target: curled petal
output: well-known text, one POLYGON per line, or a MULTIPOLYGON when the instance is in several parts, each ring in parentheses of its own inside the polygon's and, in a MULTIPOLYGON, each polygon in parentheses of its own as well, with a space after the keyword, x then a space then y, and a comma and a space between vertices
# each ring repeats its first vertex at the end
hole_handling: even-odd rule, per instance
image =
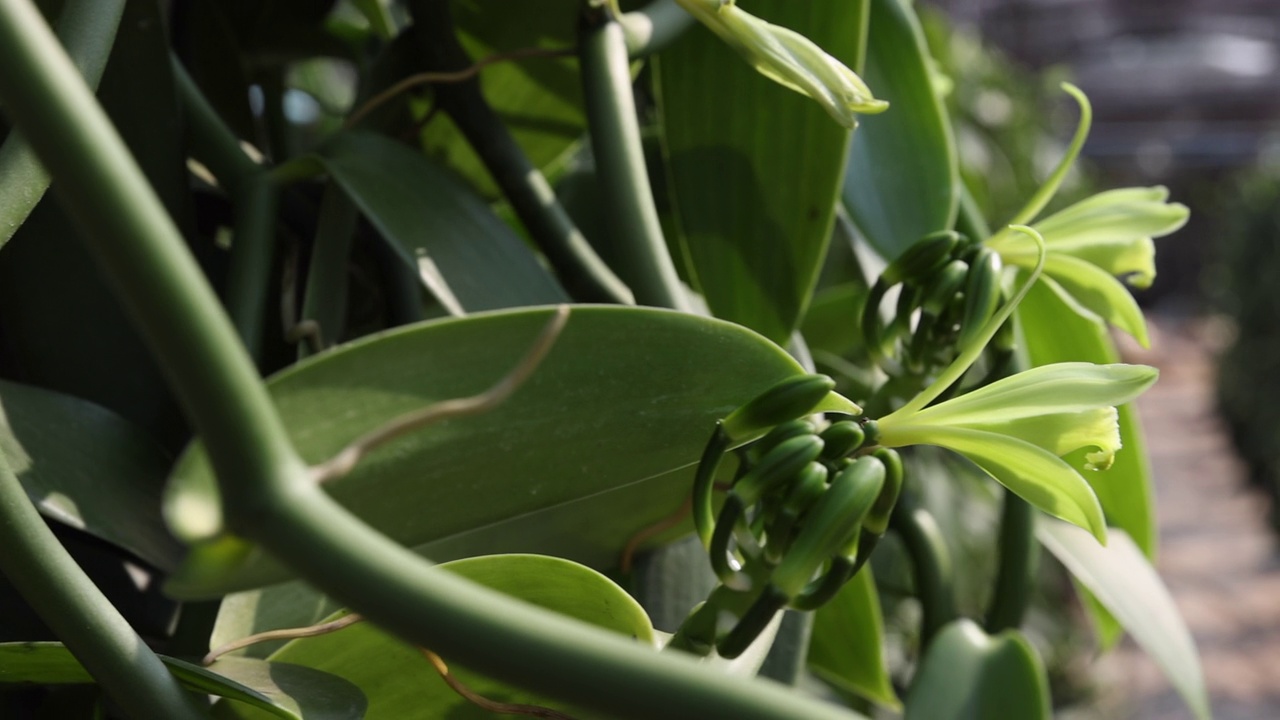
POLYGON ((881 444, 893 447, 921 444, 943 447, 962 454, 1003 485, 1042 511, 1088 530, 1105 545, 1107 529, 1102 509, 1094 492, 1084 478, 1062 459, 1050 452, 1018 438, 967 428, 909 425, 882 429, 881 444))
POLYGON ((677 0, 681 6, 738 51, 748 63, 763 75, 788 88, 815 99, 839 124, 849 128, 856 126, 856 115, 883 112, 889 103, 875 98, 863 80, 840 61, 828 54, 806 37, 789 29, 766 22, 737 7, 734 0, 677 0))

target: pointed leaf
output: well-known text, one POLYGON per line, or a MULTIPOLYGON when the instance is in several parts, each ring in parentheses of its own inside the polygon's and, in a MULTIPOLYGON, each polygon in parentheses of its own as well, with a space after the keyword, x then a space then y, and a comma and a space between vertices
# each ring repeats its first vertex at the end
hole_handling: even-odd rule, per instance
POLYGON ((879 115, 864 117, 853 139, 842 194, 844 205, 861 233, 882 256, 892 259, 925 234, 951 228, 957 211, 960 186, 956 153, 949 121, 934 88, 927 48, 921 26, 909 2, 902 0, 871 0, 871 13, 864 78, 877 97, 890 103, 889 110, 879 115))
POLYGON ((1048 720, 1051 716, 1048 681, 1043 665, 1035 651, 1022 635, 1015 631, 1007 631, 991 637, 970 620, 962 619, 949 625, 933 640, 912 682, 906 703, 905 720, 988 720, 996 718, 1017 718, 1021 720, 1048 720))
POLYGON ((1071 572, 1120 622, 1159 665, 1198 718, 1206 719, 1211 716, 1203 675, 1195 645, 1168 591, 1141 551, 1123 531, 1112 531, 1110 544, 1104 548, 1078 529, 1064 523, 1049 520, 1038 524, 1038 535, 1041 541, 1071 572))
MULTIPOLYGON (((328 635, 293 640, 270 656, 272 661, 295 663, 344 677, 362 689, 369 699, 368 720, 420 717, 445 718, 489 718, 494 715, 467 702, 443 682, 417 649, 368 624, 361 623, 328 635)), ((530 555, 504 555, 472 558, 445 564, 441 567, 506 594, 652 645, 653 631, 647 616, 635 601, 614 583, 593 570, 558 558, 530 555)), ((557 707, 554 703, 451 665, 449 670, 473 691, 492 700, 557 707)))
MULTIPOLYGON (((295 720, 344 720, 360 718, 364 715, 366 700, 358 687, 337 676, 302 666, 243 658, 225 658, 207 668, 171 657, 160 657, 183 686, 196 692, 218 696, 257 710, 257 718, 263 715, 295 720)), ((27 683, 47 685, 94 683, 93 678, 62 643, 52 642, 0 644, 0 683, 27 683)))
MULTIPOLYGON (((607 568, 632 534, 677 510, 690 489, 692 471, 717 420, 781 380, 802 372, 799 365, 778 347, 742 327, 715 320, 656 309, 582 306, 574 308, 562 335, 538 370, 500 409, 483 416, 452 420, 411 434, 369 455, 352 473, 325 486, 342 504, 401 543, 424 547, 436 560, 499 552, 544 552, 607 568)), ((364 339, 305 361, 271 379, 268 386, 298 450, 309 463, 327 459, 352 440, 398 416, 440 400, 476 394, 508 374, 552 313, 546 308, 491 313, 416 325, 364 339)), ((205 455, 198 446, 184 455, 174 473, 166 511, 172 526, 189 540, 211 540, 222 531, 220 506, 205 455)), ((264 558, 229 546, 224 567, 247 563, 242 577, 202 581, 176 577, 169 590, 186 594, 218 594, 288 577, 264 558)), ((851 411, 853 404, 833 394, 819 409, 851 411)))
POLYGON ((883 644, 883 620, 875 583, 870 566, 866 566, 843 587, 836 598, 816 612, 808 656, 809 669, 820 677, 838 687, 892 710, 900 711, 902 706, 890 679, 883 644))
POLYGON ((379 135, 353 132, 338 134, 325 143, 318 157, 330 174, 385 237, 399 256, 422 278, 424 284, 451 314, 525 305, 561 302, 568 298, 527 246, 494 214, 483 200, 448 172, 409 147, 379 135))
POLYGON ((1106 526, 1101 508, 1092 489, 1079 473, 1059 457, 1037 446, 1019 439, 984 431, 944 426, 907 426, 894 426, 892 439, 885 432, 881 441, 895 447, 918 444, 937 445, 964 455, 1002 484, 1039 509, 1087 529, 1101 542, 1106 541, 1106 526))
MULTIPOLYGON (((655 59, 655 78, 664 128, 668 173, 679 251, 686 271, 714 315, 747 325, 778 343, 785 342, 799 322, 817 278, 829 238, 849 134, 810 99, 763 78, 721 39, 703 27, 694 27, 655 59)), ((855 66, 862 49, 866 0, 831 3, 796 3, 789 0, 755 0, 749 11, 765 20, 803 34, 846 65, 855 66)))
POLYGON ((33 503, 44 515, 118 546, 161 569, 175 568, 182 555, 182 548, 165 528, 160 514, 162 484, 171 463, 170 456, 139 428, 112 412, 80 398, 0 380, 0 447, 33 503))

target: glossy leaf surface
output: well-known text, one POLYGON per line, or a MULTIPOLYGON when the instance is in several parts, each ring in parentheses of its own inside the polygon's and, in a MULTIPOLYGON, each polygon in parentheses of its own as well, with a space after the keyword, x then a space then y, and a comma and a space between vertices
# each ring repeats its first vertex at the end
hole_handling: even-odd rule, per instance
MULTIPOLYGON (((246 710, 236 717, 279 717, 288 720, 343 720, 363 717, 366 705, 365 697, 355 685, 339 677, 302 666, 243 658, 226 658, 206 668, 174 658, 160 656, 181 684, 191 690, 235 701, 234 707, 246 710)), ((0 683, 27 683, 48 685, 93 683, 93 679, 65 646, 56 642, 0 644, 0 683)), ((228 703, 221 703, 216 713, 225 718, 228 703)))
POLYGON ((906 0, 870 0, 871 14, 864 78, 878 97, 891 103, 887 112, 864 118, 852 142, 842 196, 845 207, 859 230, 883 257, 894 258, 925 234, 951 228, 958 207, 959 187, 957 157, 947 116, 934 87, 923 32, 911 6, 906 0))
POLYGON ((1038 535, 1041 541, 1130 633, 1133 637, 1155 660, 1198 718, 1210 718, 1209 702, 1198 654, 1191 636, 1169 592, 1138 546, 1122 531, 1113 532, 1111 542, 1104 548, 1075 528, 1056 521, 1047 520, 1038 525, 1038 535))
MULTIPOLYGON (((826 251, 850 135, 811 100, 762 77, 731 48, 705 28, 695 27, 660 55, 655 66, 676 232, 676 254, 685 263, 685 273, 705 297, 712 314, 749 326, 777 342, 785 341, 801 319, 826 251)), ((866 5, 863 0, 834 3, 796 3, 789 0, 759 0, 751 4, 750 13, 800 33, 849 66, 856 67, 862 52, 866 5)))
MULTIPOLYGON (((369 455, 351 475, 326 485, 339 501, 389 536, 441 560, 496 552, 547 552, 600 567, 611 567, 629 536, 677 509, 691 486, 692 470, 716 421, 780 380, 801 372, 799 365, 776 346, 738 325, 655 309, 580 306, 573 309, 561 338, 529 381, 495 413, 450 421, 413 433, 369 455)), ((368 338, 311 359, 271 379, 269 389, 299 451, 309 463, 324 460, 357 437, 402 414, 441 400, 479 393, 507 374, 548 320, 550 309, 526 309, 420 324, 368 338)), ((190 540, 211 539, 223 530, 220 505, 204 453, 197 448, 182 457, 165 510, 174 530, 190 540)), ((231 560, 212 573, 221 577, 199 580, 200 551, 169 588, 185 594, 221 593, 287 577, 260 557, 240 558, 236 547, 225 547, 231 560), (238 577, 224 576, 226 568, 243 564, 238 577)), ((850 403, 832 394, 821 408, 850 411, 850 403)))
POLYGON ((0 449, 40 513, 125 549, 160 569, 175 568, 182 555, 182 548, 167 531, 161 519, 161 486, 171 463, 168 454, 136 426, 108 410, 82 399, 20 384, 0 380, 0 449))
POLYGON ((816 612, 808 656, 809 668, 825 680, 838 687, 893 710, 901 710, 901 703, 890 680, 883 644, 884 625, 879 600, 870 566, 866 566, 845 585, 835 599, 816 612))
MULTIPOLYGON (((369 699, 368 720, 390 720, 413 717, 490 718, 494 715, 471 704, 447 686, 419 650, 364 622, 327 635, 293 640, 270 656, 271 661, 301 664, 343 677, 360 687, 369 699)), ((618 586, 597 572, 565 560, 537 555, 504 555, 472 558, 445 564, 442 568, 514 597, 652 645, 654 640, 650 621, 638 604, 618 586)), ((451 672, 475 692, 490 699, 511 703, 533 703, 555 707, 555 703, 450 665, 451 672)))
MULTIPOLYGON (((990 720, 996 718, 1017 718, 1021 720, 1048 720, 1051 716, 1048 681, 1043 665, 1035 651, 1020 633, 1010 630, 991 637, 970 620, 962 619, 947 625, 931 643, 911 685, 906 701, 905 720, 990 720)), ((1096 544, 1087 534, 1080 531, 1083 537, 1096 544)))
POLYGON ((492 211, 483 200, 443 168, 421 156, 416 150, 379 135, 363 133, 341 133, 327 142, 318 156, 334 179, 389 242, 399 257, 418 273, 426 287, 452 315, 514 306, 563 302, 567 296, 524 243, 492 211))

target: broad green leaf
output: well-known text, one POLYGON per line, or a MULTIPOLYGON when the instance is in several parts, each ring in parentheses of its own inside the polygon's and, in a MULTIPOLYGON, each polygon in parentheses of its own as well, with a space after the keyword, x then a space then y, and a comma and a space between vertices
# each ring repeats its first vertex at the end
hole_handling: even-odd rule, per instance
MULTIPOLYGON (((1006 631, 990 637, 971 620, 963 619, 952 623, 942 630, 931 643, 913 680, 906 701, 905 720, 992 720, 998 718, 1025 720, 1049 720, 1051 713, 1048 680, 1041 660, 1026 639, 1016 631, 1006 631)), ((1085 534, 1090 543, 1098 545, 1085 534)))
POLYGON ((1112 531, 1111 543, 1104 549, 1078 529, 1060 522, 1047 520, 1038 525, 1038 535, 1041 541, 1096 598, 1109 610, 1161 667, 1197 718, 1208 719, 1211 715, 1203 674, 1193 640, 1167 589, 1138 546, 1122 530, 1112 531))
MULTIPOLYGON (((277 717, 289 720, 346 720, 364 717, 366 700, 359 688, 343 678, 304 666, 244 658, 224 658, 207 668, 171 657, 159 656, 180 683, 190 690, 235 701, 235 707, 254 709, 253 717, 277 717)), ((44 685, 89 684, 95 681, 65 646, 59 642, 0 643, 0 683, 27 683, 44 685)))
MULTIPOLYGON (((293 640, 269 656, 272 661, 300 664, 343 677, 358 686, 369 699, 368 720, 420 717, 443 718, 490 718, 494 715, 469 703, 447 686, 417 649, 370 625, 361 623, 328 635, 293 640)), ((637 603, 618 586, 595 571, 565 560, 537 555, 505 555, 472 558, 445 564, 443 568, 503 593, 637 640, 646 646, 654 643, 653 631, 647 616, 637 603)), ((500 702, 529 703, 555 707, 554 703, 451 665, 450 671, 477 694, 500 702)))
MULTIPOLYGON (((745 328, 721 321, 656 309, 580 306, 573 309, 561 337, 534 375, 503 407, 485 416, 452 420, 406 436, 366 457, 351 475, 326 485, 335 499, 402 544, 419 547, 438 560, 500 552, 555 553, 596 567, 611 567, 628 537, 678 509, 691 486, 692 470, 716 421, 784 378, 803 372, 798 364, 776 346, 745 328)), ((354 439, 396 417, 438 401, 479 393, 507 374, 551 316, 544 308, 490 313, 415 325, 366 338, 304 362, 272 378, 267 384, 297 449, 308 462, 324 461, 354 439)), ((166 502, 166 516, 181 538, 210 541, 223 531, 220 505, 204 451, 196 446, 179 461, 166 502)), ((237 576, 197 581, 194 576, 173 578, 169 590, 188 596, 222 593, 288 577, 261 557, 236 557, 237 547, 226 547, 230 566, 248 560, 237 576)), ((820 409, 851 412, 850 402, 832 394, 820 409)))
POLYGON ((901 711, 901 703, 891 683, 882 641, 884 625, 875 583, 870 566, 866 566, 845 585, 835 599, 816 612, 808 656, 809 669, 820 677, 838 687, 893 710, 901 711))
POLYGON ((379 135, 355 132, 338 134, 325 143, 318 157, 334 179, 385 237, 402 260, 418 273, 424 284, 451 314, 525 305, 561 302, 568 298, 526 245, 497 217, 483 201, 448 172, 413 149, 379 135))
MULTIPOLYGON (((746 325, 777 342, 785 342, 797 326, 814 287, 828 243, 850 134, 811 100, 762 77, 719 37, 703 27, 694 27, 655 59, 655 83, 663 126, 669 185, 676 231, 673 243, 689 277, 714 315, 746 325)), ((766 20, 803 34, 848 66, 858 65, 865 27, 865 0, 830 3, 798 3, 787 0, 755 0, 748 10, 766 20)))
POLYGON ((909 425, 895 428, 893 446, 934 445, 952 450, 965 456, 1006 487, 1042 511, 1087 529, 1102 543, 1106 538, 1106 525, 1100 505, 1091 487, 1077 471, 1056 455, 1024 440, 992 432, 958 427, 909 425))
MULTIPOLYGON (((482 92, 534 166, 551 177, 584 134, 586 122, 581 97, 581 82, 573 55, 580 4, 561 0, 521 0, 519 6, 503 7, 479 0, 451 0, 450 4, 459 41, 474 61, 495 55, 534 48, 543 51, 568 51, 568 57, 526 57, 488 64, 479 75, 482 92)), ((488 199, 499 196, 493 180, 458 128, 448 117, 441 113, 427 124, 420 139, 427 154, 456 170, 488 199)))
POLYGON ((878 98, 889 101, 890 109, 879 115, 865 117, 852 142, 844 183, 843 202, 858 229, 880 254, 891 260, 925 234, 951 228, 957 212, 960 185, 956 151, 948 118, 934 89, 926 43, 918 20, 908 0, 870 0, 871 13, 864 78, 878 98))
POLYGON ((811 351, 820 351, 842 356, 860 347, 862 340, 855 320, 867 291, 865 286, 858 282, 849 282, 831 287, 816 294, 806 313, 801 329, 803 335, 811 351))
POLYGON ((34 504, 44 515, 125 549, 161 570, 176 568, 183 550, 165 528, 160 515, 162 482, 172 462, 168 454, 140 429, 114 413, 88 401, 24 385, 0 380, 0 448, 34 504))

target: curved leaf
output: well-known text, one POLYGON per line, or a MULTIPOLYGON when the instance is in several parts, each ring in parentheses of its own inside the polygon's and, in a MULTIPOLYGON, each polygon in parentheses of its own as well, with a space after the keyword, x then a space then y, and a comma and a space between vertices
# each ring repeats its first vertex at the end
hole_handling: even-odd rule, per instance
POLYGON ((162 483, 171 463, 168 454, 140 429, 118 415, 95 404, 71 396, 0 380, 0 447, 35 506, 45 515, 127 550, 164 571, 177 566, 183 550, 165 528, 160 513, 162 483))
POLYGON ((883 620, 875 583, 869 566, 865 566, 841 590, 836 598, 816 612, 808 656, 809 668, 825 680, 840 688, 895 711, 901 711, 901 703, 891 683, 883 646, 883 620))
POLYGON ((880 254, 891 260, 925 234, 951 228, 957 212, 960 187, 957 156, 947 115, 934 87, 927 48, 919 22, 907 0, 870 0, 871 14, 864 78, 879 98, 889 102, 889 109, 880 115, 865 117, 852 142, 842 196, 845 207, 859 230, 880 254))
POLYGON ((990 720, 996 718, 1017 718, 1021 720, 1048 720, 1051 716, 1048 681, 1043 665, 1035 651, 1018 631, 1005 631, 991 638, 970 620, 962 619, 947 626, 933 640, 912 682, 906 702, 905 720, 990 720))
POLYGON ((1037 532, 1041 541, 1132 635, 1137 642, 1155 659, 1198 719, 1208 719, 1211 715, 1203 674, 1194 642, 1170 594, 1141 551, 1122 530, 1111 532, 1111 543, 1106 547, 1100 546, 1084 533, 1065 523, 1049 520, 1039 524, 1037 532))
MULTIPOLYGON (((718 37, 700 26, 686 33, 655 60, 655 79, 665 134, 665 149, 678 245, 687 275, 704 296, 712 314, 749 326, 778 343, 785 342, 799 322, 815 284, 829 239, 849 135, 809 99, 762 77, 718 37)), ((865 0, 830 3, 798 3, 787 0, 755 0, 749 10, 765 20, 801 33, 848 66, 858 64, 865 28, 865 0)))
MULTIPOLYGON (((162 660, 182 685, 191 690, 235 701, 240 707, 253 708, 259 716, 270 716, 294 720, 346 720, 364 717, 366 701, 359 688, 343 678, 307 667, 245 658, 225 658, 207 668, 171 657, 161 656, 162 660)), ((94 683, 93 679, 64 645, 58 642, 0 643, 0 683, 27 683, 47 685, 94 683)))
MULTIPOLYGON (((368 720, 422 717, 461 719, 468 718, 490 718, 494 715, 471 704, 447 686, 415 648, 371 625, 362 623, 328 635, 293 640, 269 656, 273 662, 295 663, 344 677, 363 690, 369 700, 368 720)), ((652 645, 653 631, 646 614, 619 586, 593 570, 565 560, 537 555, 507 555, 479 557, 448 563, 442 567, 495 590, 652 645)), ((494 701, 550 705, 554 703, 451 665, 450 672, 477 693, 494 701)))
POLYGON ((325 143, 317 157, 335 180, 383 235, 397 254, 421 277, 424 284, 451 314, 459 315, 470 312, 516 306, 567 301, 567 296, 519 237, 493 213, 486 203, 448 172, 413 149, 382 136, 368 133, 349 132, 338 134, 325 143))
MULTIPOLYGON (((628 537, 676 510, 691 487, 692 470, 716 420, 783 379, 802 372, 800 366, 775 345, 744 328, 720 321, 656 309, 576 306, 554 348, 528 382, 497 411, 484 416, 452 420, 409 435, 371 454, 349 476, 329 483, 327 489, 352 511, 404 545, 421 546, 437 560, 494 552, 545 552, 603 567, 612 566, 628 537)), ((398 416, 440 400, 475 394, 506 375, 547 321, 551 311, 545 308, 493 313, 420 324, 364 339, 304 362, 270 380, 269 389, 299 451, 309 463, 325 460, 356 438, 398 416)), ((175 532, 192 541, 211 541, 223 530, 219 501, 204 453, 198 446, 184 455, 174 473, 165 511, 175 532)), ((238 565, 239 577, 199 578, 199 557, 184 565, 190 574, 173 578, 169 590, 187 595, 219 594, 287 577, 264 558, 227 537, 213 575, 238 565)), ((820 409, 851 411, 850 402, 833 394, 820 409)))

